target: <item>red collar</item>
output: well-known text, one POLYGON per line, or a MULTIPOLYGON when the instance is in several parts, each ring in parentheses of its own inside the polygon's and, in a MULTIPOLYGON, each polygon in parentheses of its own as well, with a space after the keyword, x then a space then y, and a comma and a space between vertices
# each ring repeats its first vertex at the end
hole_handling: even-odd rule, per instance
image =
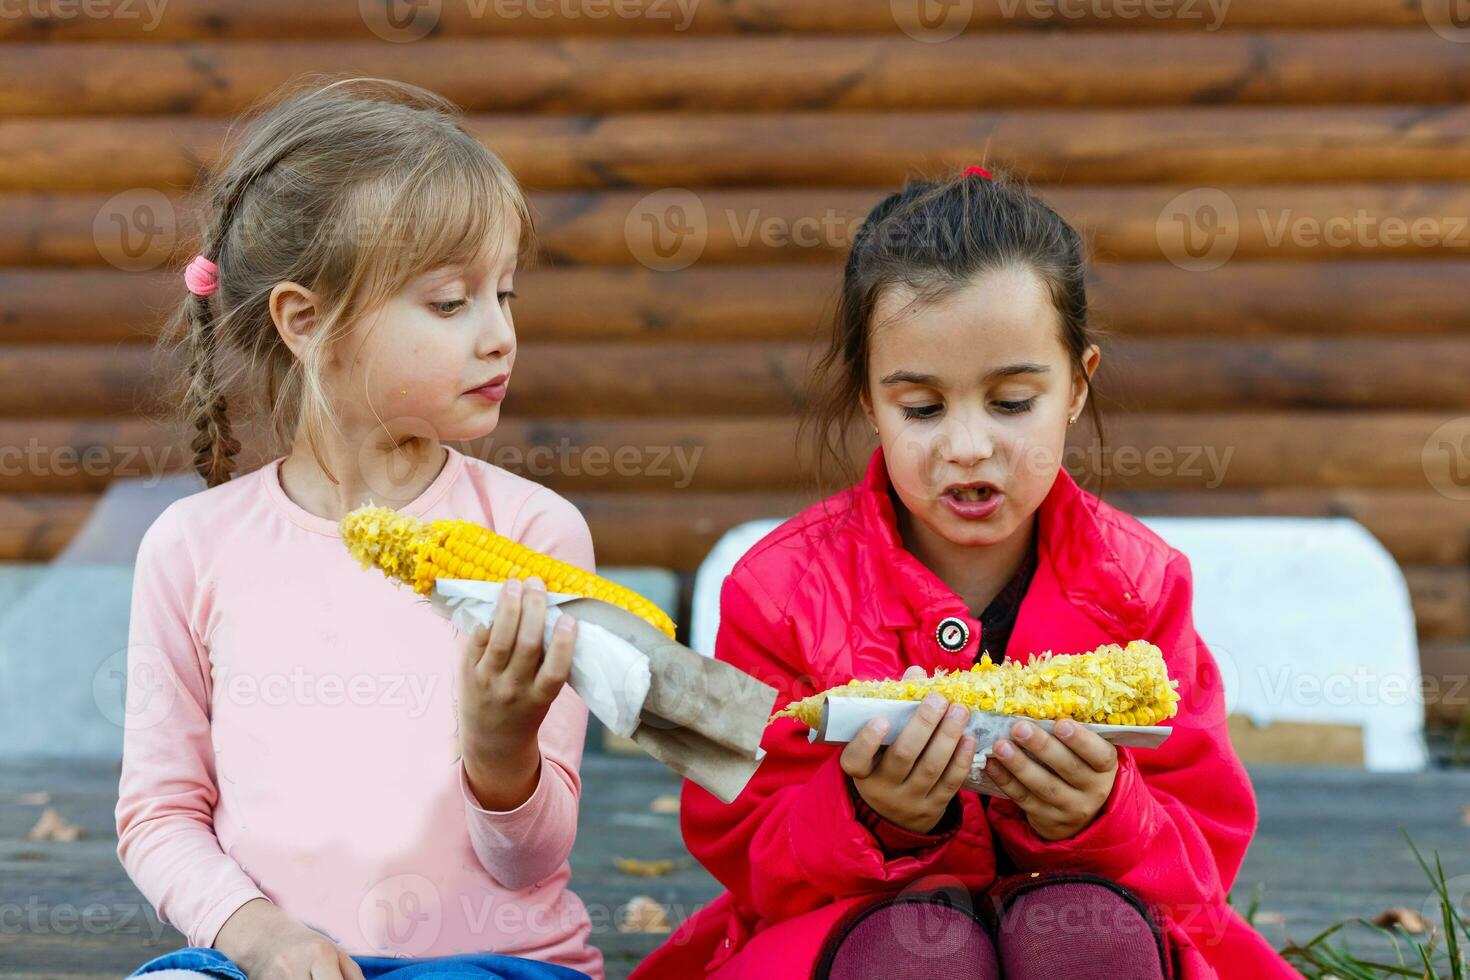
MULTIPOLYGON (((1039 566, 1050 566, 1062 594, 1094 619, 1125 633, 1143 628, 1148 611, 1137 585, 1112 547, 1100 516, 1108 507, 1094 495, 1082 489, 1065 468, 1060 468, 1053 484, 1037 511, 1037 549, 1039 566)), ((898 530, 882 448, 872 454, 862 480, 853 488, 855 510, 863 525, 865 541, 872 543, 868 556, 870 580, 884 584, 873 597, 885 628, 911 628, 932 614, 969 615, 962 600, 904 546, 898 530)))

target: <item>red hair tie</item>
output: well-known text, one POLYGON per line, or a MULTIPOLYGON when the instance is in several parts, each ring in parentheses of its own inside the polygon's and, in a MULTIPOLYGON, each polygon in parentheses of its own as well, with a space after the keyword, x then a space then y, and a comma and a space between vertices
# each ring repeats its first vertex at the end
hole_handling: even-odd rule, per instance
POLYGON ((965 168, 962 175, 966 177, 978 175, 987 180, 991 179, 992 175, 987 169, 981 166, 972 165, 965 168))

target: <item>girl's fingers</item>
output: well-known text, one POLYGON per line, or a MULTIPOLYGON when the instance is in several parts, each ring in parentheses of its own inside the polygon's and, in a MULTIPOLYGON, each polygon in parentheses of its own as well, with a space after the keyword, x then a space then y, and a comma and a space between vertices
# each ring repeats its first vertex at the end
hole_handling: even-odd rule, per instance
POLYGON ((473 674, 479 667, 481 660, 487 655, 490 630, 487 626, 476 623, 461 637, 463 677, 473 674))
POLYGON ((951 704, 946 710, 942 720, 915 764, 907 780, 909 789, 918 796, 928 796, 946 775, 970 716, 970 710, 962 704, 951 704))
POLYGON ((491 625, 487 656, 482 659, 481 666, 484 670, 497 674, 505 670, 513 651, 521 617, 523 583, 519 580, 509 580, 502 587, 491 625))
POLYGON ((856 737, 847 743, 839 758, 840 766, 846 774, 855 779, 864 779, 870 777, 876 767, 877 755, 888 730, 888 723, 880 719, 875 719, 865 724, 856 737))
POLYGON ((542 658, 547 600, 545 587, 539 578, 533 577, 526 580, 522 602, 520 622, 508 671, 529 682, 535 677, 542 658))
POLYGON ((1052 732, 1087 765, 1096 773, 1108 773, 1117 767, 1118 755, 1116 747, 1095 732, 1073 722, 1069 719, 1059 720, 1052 732))
POLYGON ((313 963, 309 970, 309 980, 344 980, 339 958, 336 962, 324 963, 319 961, 313 963))
POLYGON ((1028 752, 1068 784, 1076 788, 1083 788, 1096 778, 1096 773, 1065 743, 1039 726, 1028 722, 1016 722, 1011 729, 1012 738, 1028 752))
POLYGON ((364 974, 356 962, 344 951, 339 951, 340 966, 343 980, 365 980, 364 974))
POLYGON ((921 666, 911 665, 905 669, 901 679, 905 681, 916 680, 923 680, 928 676, 921 666))
MULTIPOLYGON (((1077 791, 1040 763, 1026 755, 1018 746, 1005 740, 997 740, 993 755, 998 765, 1012 775, 1034 804, 1033 808, 1059 807, 1067 795, 1077 791), (1003 745, 1011 745, 1008 758, 998 751, 1003 745)), ((1008 794, 1024 809, 1028 808, 1027 802, 1013 794, 1008 794)))
POLYGON ((570 672, 575 641, 577 621, 575 617, 562 613, 556 621, 551 642, 547 649, 535 682, 538 694, 545 700, 553 699, 567 680, 570 672))
POLYGON ((946 801, 955 795, 963 786, 970 774, 976 749, 976 741, 973 736, 965 735, 960 739, 953 752, 943 775, 934 788, 932 795, 946 801))
POLYGON ((938 694, 931 694, 926 696, 894 741, 884 752, 878 767, 883 776, 895 783, 901 783, 907 780, 942 719, 948 706, 947 699, 938 694))

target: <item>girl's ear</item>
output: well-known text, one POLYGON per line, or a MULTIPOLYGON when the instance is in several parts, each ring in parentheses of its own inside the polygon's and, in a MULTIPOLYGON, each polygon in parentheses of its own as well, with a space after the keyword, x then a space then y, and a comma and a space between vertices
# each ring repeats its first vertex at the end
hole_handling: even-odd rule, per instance
POLYGON ((318 302, 314 293, 298 283, 288 281, 278 283, 273 287, 268 301, 271 317, 284 343, 298 358, 302 357, 308 339, 318 322, 318 302))
POLYGON ((1080 372, 1074 371, 1072 394, 1068 417, 1080 418, 1088 396, 1088 382, 1093 376, 1100 362, 1100 347, 1096 344, 1091 344, 1083 354, 1081 361, 1086 373, 1084 377, 1080 372))
POLYGON ((878 428, 876 419, 876 415, 870 399, 868 389, 865 387, 859 394, 859 398, 862 409, 870 428, 876 433, 878 428))

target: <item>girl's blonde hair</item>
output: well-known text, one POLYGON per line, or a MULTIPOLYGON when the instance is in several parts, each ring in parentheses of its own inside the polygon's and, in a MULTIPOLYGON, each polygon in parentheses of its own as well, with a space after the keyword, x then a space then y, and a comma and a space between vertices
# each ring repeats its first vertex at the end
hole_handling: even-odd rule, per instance
POLYGON ((316 75, 298 91, 295 83, 248 115, 239 141, 227 140, 224 162, 206 182, 207 202, 198 251, 218 265, 218 289, 208 298, 187 293, 160 336, 156 352, 175 369, 166 400, 173 420, 189 432, 194 468, 211 488, 230 479, 241 444, 233 435, 225 392, 243 391, 251 401, 263 394, 274 448, 286 447, 303 431, 323 471, 336 483, 320 452, 321 437, 338 422, 321 375, 327 354, 356 318, 377 309, 417 275, 444 265, 475 261, 513 213, 521 221, 520 254, 530 254, 535 231, 525 195, 504 163, 465 129, 461 110, 451 101, 412 84, 374 78, 349 78, 324 82, 316 75), (319 298, 318 322, 298 359, 279 336, 268 307, 271 290, 282 281, 297 282, 319 298))

